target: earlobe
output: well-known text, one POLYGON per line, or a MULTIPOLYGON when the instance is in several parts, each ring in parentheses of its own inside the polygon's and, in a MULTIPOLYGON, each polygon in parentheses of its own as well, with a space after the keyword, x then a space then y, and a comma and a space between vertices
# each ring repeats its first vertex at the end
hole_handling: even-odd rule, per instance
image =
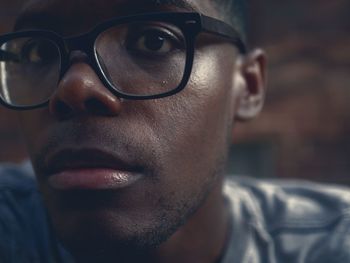
POLYGON ((241 90, 240 88, 241 93, 239 97, 236 112, 236 120, 245 121, 249 120, 253 118, 261 112, 264 103, 266 87, 266 57, 264 52, 260 49, 256 49, 244 57, 241 62, 240 67, 241 81, 240 85, 242 85, 241 90))

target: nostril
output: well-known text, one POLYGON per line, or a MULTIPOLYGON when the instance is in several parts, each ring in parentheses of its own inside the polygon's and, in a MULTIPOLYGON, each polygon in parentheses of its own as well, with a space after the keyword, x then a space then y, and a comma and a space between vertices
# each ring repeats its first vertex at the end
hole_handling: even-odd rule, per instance
POLYGON ((84 104, 85 104, 85 108, 89 113, 96 114, 107 115, 111 115, 110 110, 107 105, 103 102, 96 98, 91 98, 87 100, 86 100, 84 104))
POLYGON ((63 119, 68 117, 72 114, 73 110, 71 107, 62 101, 57 101, 54 106, 56 114, 61 118, 63 119))

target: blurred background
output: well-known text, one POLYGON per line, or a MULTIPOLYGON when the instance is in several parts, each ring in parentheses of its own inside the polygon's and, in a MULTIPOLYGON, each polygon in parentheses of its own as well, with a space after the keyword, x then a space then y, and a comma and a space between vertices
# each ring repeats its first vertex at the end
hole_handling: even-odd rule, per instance
MULTIPOLYGON (((269 82, 265 108, 260 117, 251 122, 237 125, 233 134, 234 142, 231 149, 229 167, 230 173, 260 177, 289 178, 297 178, 345 184, 350 184, 350 135, 350 92, 350 0, 315 0, 311 1, 297 0, 249 0, 250 19, 248 27, 251 46, 262 46, 267 52, 269 60, 268 78, 269 82)), ((0 162, 20 162, 26 159, 27 154, 16 123, 16 115, 0 106, 0 162)), ((0 33, 9 32, 21 0, 13 0, 0 3, 0 33)))

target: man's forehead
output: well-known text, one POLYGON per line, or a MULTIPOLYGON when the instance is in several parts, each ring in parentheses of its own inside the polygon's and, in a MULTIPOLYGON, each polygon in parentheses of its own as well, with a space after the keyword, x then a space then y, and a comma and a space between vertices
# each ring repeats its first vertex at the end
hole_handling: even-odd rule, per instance
POLYGON ((24 26, 32 26, 37 20, 41 24, 40 20, 50 20, 56 19, 60 23, 69 23, 71 19, 75 20, 82 19, 81 23, 89 24, 88 20, 92 21, 94 17, 95 20, 117 16, 148 12, 167 11, 186 11, 191 12, 195 11, 207 13, 208 5, 212 0, 29 0, 24 6, 18 18, 16 28, 24 26))
POLYGON ((181 8, 191 8, 196 6, 196 0, 28 0, 24 5, 25 9, 39 9, 57 7, 63 6, 68 7, 78 7, 87 9, 88 8, 112 7, 125 6, 135 6, 135 4, 148 5, 152 6, 161 5, 172 5, 177 6, 181 8))
POLYGON ((120 9, 125 12, 129 12, 131 13, 139 11, 138 9, 149 9, 163 7, 169 7, 181 9, 189 11, 200 11, 201 7, 206 0, 134 0, 30 0, 25 3, 23 8, 22 13, 42 12, 46 12, 63 11, 61 10, 69 11, 73 11, 81 13, 94 13, 108 10, 113 11, 117 11, 120 9))

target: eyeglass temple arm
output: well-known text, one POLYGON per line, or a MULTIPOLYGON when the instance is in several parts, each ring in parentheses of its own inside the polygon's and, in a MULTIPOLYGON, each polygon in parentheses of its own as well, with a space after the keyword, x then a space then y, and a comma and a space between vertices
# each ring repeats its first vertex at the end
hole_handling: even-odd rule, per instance
POLYGON ((204 32, 208 32, 209 33, 214 34, 227 39, 235 44, 239 48, 240 52, 244 54, 247 53, 247 49, 246 45, 243 41, 240 36, 240 33, 231 26, 219 20, 203 15, 201 15, 202 29, 203 27, 204 32))

